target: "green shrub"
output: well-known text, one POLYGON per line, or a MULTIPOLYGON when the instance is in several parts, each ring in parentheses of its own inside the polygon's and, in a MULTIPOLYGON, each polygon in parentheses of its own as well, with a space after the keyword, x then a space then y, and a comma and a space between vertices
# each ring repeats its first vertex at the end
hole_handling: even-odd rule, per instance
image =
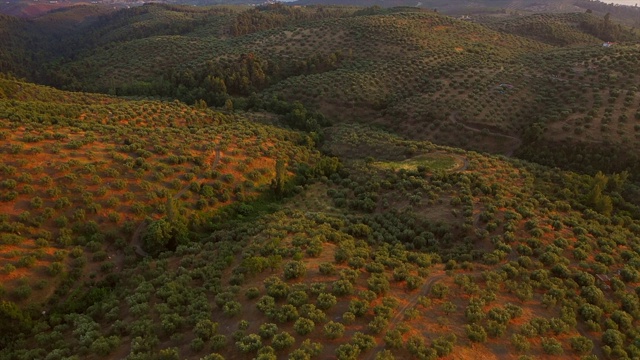
POLYGON ((306 273, 306 267, 302 261, 293 261, 286 264, 285 263, 284 270, 284 275, 285 279, 295 279, 301 277, 303 277, 306 273))
POLYGON ((236 342, 236 346, 240 351, 245 353, 258 351, 262 346, 262 342, 260 336, 256 334, 250 334, 243 337, 238 341, 236 342))
POLYGON ((326 337, 330 339, 336 339, 341 337, 344 335, 345 327, 340 323, 329 321, 324 327, 324 332, 326 337))
POLYGON ((302 318, 298 318, 294 324, 294 330, 300 335, 306 335, 313 331, 315 326, 315 324, 312 320, 304 318, 300 317, 302 318))
POLYGON ((277 334, 273 337, 272 346, 277 350, 282 350, 287 348, 293 345, 295 341, 295 338, 288 333, 286 332, 282 332, 278 334, 277 334))

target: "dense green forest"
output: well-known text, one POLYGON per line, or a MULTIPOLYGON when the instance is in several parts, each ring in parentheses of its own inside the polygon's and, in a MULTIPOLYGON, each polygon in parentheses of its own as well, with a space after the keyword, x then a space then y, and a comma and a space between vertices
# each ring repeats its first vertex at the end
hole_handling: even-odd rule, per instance
POLYGON ((486 11, 464 20, 422 8, 264 5, 256 7, 148 4, 121 11, 86 5, 62 9, 28 20, 0 15, 0 359, 373 359, 502 358, 635 359, 640 353, 640 34, 597 7, 581 12, 536 14, 486 11))

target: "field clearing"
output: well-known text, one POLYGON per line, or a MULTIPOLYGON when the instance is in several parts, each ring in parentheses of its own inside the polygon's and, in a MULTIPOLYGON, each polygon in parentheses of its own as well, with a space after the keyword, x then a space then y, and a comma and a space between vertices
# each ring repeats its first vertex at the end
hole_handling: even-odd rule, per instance
POLYGON ((398 162, 373 162, 372 165, 381 169, 391 169, 395 171, 402 170, 417 170, 421 168, 430 171, 451 171, 464 165, 460 163, 460 159, 444 154, 426 154, 424 155, 418 156, 398 162))

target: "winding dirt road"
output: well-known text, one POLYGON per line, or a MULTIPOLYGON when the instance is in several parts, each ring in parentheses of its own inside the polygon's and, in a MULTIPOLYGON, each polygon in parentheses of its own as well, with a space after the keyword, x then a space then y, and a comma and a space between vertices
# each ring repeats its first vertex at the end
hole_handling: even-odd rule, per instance
POLYGON ((459 160, 459 166, 458 164, 455 168, 448 170, 451 172, 461 172, 466 171, 469 165, 469 161, 467 157, 455 154, 447 154, 459 160))
MULTIPOLYGON (((417 304, 420 297, 428 294, 435 283, 440 280, 446 276, 445 274, 442 274, 431 277, 423 284, 421 288, 412 295, 408 303, 397 309, 397 313, 389 322, 387 328, 390 329, 395 326, 402 321, 405 312, 409 309, 413 307, 417 304)), ((375 348, 371 349, 366 357, 363 358, 366 360, 374 360, 377 354, 385 349, 385 344, 382 340, 375 348)))

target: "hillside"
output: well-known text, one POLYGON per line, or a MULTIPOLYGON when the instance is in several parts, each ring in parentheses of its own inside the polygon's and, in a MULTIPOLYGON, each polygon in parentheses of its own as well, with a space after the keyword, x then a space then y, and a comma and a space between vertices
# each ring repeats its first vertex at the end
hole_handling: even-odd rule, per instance
MULTIPOLYGON (((632 359, 640 357, 640 93, 640 34, 596 13, 486 13, 462 19, 419 8, 269 5, 256 7, 149 4, 124 10, 79 5, 27 20, 0 15, 0 72, 0 360, 45 359, 379 359, 632 359)), ((512 8, 528 2, 494 2, 512 8)))
MULTIPOLYGON (((638 150, 635 125, 630 119, 637 118, 638 40, 640 36, 631 29, 613 23, 611 19, 583 13, 496 17, 479 17, 470 22, 427 11, 407 8, 374 9, 269 6, 247 10, 231 7, 192 8, 164 5, 148 5, 87 19, 80 24, 83 33, 66 32, 58 25, 57 39, 49 47, 51 54, 38 52, 33 79, 68 89, 127 95, 177 98, 190 104, 203 99, 208 105, 223 106, 230 99, 236 108, 271 109, 275 98, 298 102, 320 112, 332 122, 366 122, 414 139, 474 150, 518 156, 551 165, 583 170, 562 148, 584 147, 586 152, 616 152, 620 161, 609 163, 590 157, 587 171, 617 172, 637 166, 634 155, 638 150), (605 118, 604 124, 591 124, 589 118, 605 118), (606 41, 616 42, 611 48, 601 46, 606 41), (54 57, 61 52, 66 58, 54 57)), ((51 22, 41 19, 30 25, 32 32, 51 22)), ((70 9, 66 17, 79 19, 78 10, 70 9)))
POLYGON ((452 16, 468 16, 475 17, 490 16, 499 18, 510 15, 528 15, 544 13, 549 14, 576 13, 592 12, 601 16, 610 13, 615 20, 629 26, 640 27, 640 9, 636 6, 624 6, 604 1, 592 0, 483 0, 467 1, 428 0, 420 1, 396 0, 389 1, 377 0, 298 0, 292 4, 297 5, 341 5, 388 8, 393 7, 410 7, 434 10, 452 16))
MULTIPOLYGON (((80 257, 79 270, 86 264, 82 257, 86 245, 88 259, 93 259, 87 273, 99 270, 104 276, 123 266, 123 262, 135 260, 134 247, 139 254, 158 252, 157 243, 147 243, 145 236, 146 223, 171 216, 197 223, 199 216, 241 200, 251 199, 263 193, 275 176, 276 161, 312 163, 318 155, 294 143, 299 141, 291 133, 255 124, 243 116, 225 114, 190 107, 178 102, 130 101, 97 95, 64 92, 9 80, 0 80, 0 133, 2 137, 2 221, 3 291, 13 298, 27 300, 32 289, 52 290, 46 272, 51 273, 53 284, 69 262, 66 256, 80 257), (115 251, 122 252, 117 258, 112 258, 115 251)), ((35 298, 45 298, 36 291, 35 298)))
MULTIPOLYGON (((598 358, 608 354, 638 354, 634 342, 638 320, 639 259, 637 254, 639 229, 638 208, 620 196, 631 190, 623 175, 590 177, 550 170, 536 165, 410 141, 359 126, 332 127, 323 146, 326 152, 344 159, 340 170, 326 168, 328 177, 309 177, 297 194, 258 216, 238 211, 206 220, 206 236, 189 236, 188 241, 154 259, 138 262, 130 245, 110 250, 118 258, 123 251, 127 261, 110 269, 109 279, 88 281, 91 291, 45 304, 48 316, 40 317, 23 310, 21 322, 33 332, 0 353, 5 358, 51 354, 83 354, 90 357, 243 359, 248 358, 312 358, 365 359, 435 358, 444 356, 502 358, 557 356, 598 358)), ((90 249, 93 243, 75 244, 75 249, 90 249)))

